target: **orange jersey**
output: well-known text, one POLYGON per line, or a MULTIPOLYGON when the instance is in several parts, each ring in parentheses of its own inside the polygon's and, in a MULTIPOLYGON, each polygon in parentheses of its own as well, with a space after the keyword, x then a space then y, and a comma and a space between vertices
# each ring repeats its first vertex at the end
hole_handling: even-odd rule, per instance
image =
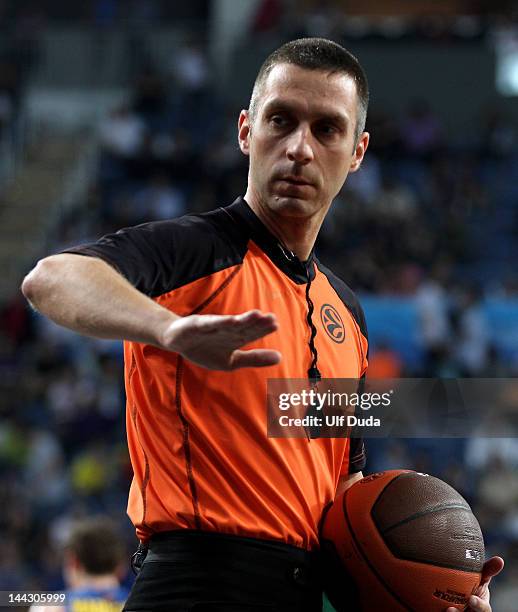
POLYGON ((367 338, 363 314, 354 294, 313 256, 304 264, 283 248, 261 223, 242 198, 232 205, 209 213, 129 228, 91 244, 67 251, 103 258, 121 272, 134 286, 177 314, 237 314, 254 308, 277 314, 280 330, 246 347, 280 349, 283 360, 276 366, 223 372, 210 371, 191 363, 178 354, 135 342, 124 343, 128 444, 134 472, 127 509, 141 540, 146 541, 153 533, 178 529, 197 529, 280 541, 307 549, 318 548, 318 531, 323 509, 334 499, 339 476, 362 469, 365 461, 361 440, 267 438, 266 386, 268 378, 306 378, 312 365, 317 367, 323 378, 360 378, 366 371, 367 338))

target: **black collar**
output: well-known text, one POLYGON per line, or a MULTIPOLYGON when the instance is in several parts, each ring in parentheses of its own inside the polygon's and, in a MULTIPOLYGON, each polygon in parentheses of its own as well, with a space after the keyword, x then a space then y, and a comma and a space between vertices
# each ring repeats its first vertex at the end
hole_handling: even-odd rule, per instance
POLYGON ((313 249, 307 261, 303 262, 293 253, 284 247, 276 236, 271 233, 255 214, 243 197, 239 197, 229 206, 224 209, 245 228, 250 237, 265 253, 274 264, 285 274, 298 284, 304 284, 308 282, 308 277, 312 281, 315 275, 314 264, 315 259, 313 249))

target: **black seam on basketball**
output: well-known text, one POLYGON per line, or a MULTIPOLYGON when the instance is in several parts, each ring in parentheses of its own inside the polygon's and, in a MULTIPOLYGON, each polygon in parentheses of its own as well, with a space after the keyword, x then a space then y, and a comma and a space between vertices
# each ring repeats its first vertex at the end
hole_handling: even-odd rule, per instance
MULTIPOLYGON (((436 567, 441 567, 447 569, 452 569, 468 573, 475 573, 480 574, 482 570, 482 566, 480 569, 472 569, 462 566, 444 563, 437 561, 430 561, 423 559, 411 556, 405 556, 398 554, 390 547, 385 540, 385 543, 395 558, 414 562, 421 563, 428 565, 432 565, 436 567)), ((471 510, 465 507, 461 507, 461 509, 471 514, 471 510)))
POLYGON ((347 493, 343 497, 343 501, 342 505, 344 517, 347 523, 351 535, 358 551, 372 572, 381 584, 396 601, 402 605, 407 612, 418 612, 410 607, 403 601, 397 595, 390 587, 372 564, 360 545, 352 528, 346 505, 347 493))
POLYGON ((471 509, 466 505, 461 504, 457 503, 451 503, 447 504, 442 504, 420 512, 414 514, 388 527, 383 531, 380 530, 378 524, 377 526, 380 533, 384 536, 390 531, 394 529, 415 519, 419 518, 428 514, 436 512, 447 509, 461 509, 471 513, 471 509))
POLYGON ((427 565, 431 565, 435 567, 439 567, 447 569, 452 569, 463 572, 470 573, 481 574, 481 570, 472 569, 468 569, 464 567, 453 565, 446 564, 435 561, 428 561, 416 558, 403 556, 399 556, 396 554, 389 548, 394 557, 400 560, 409 561, 413 562, 427 565))
MULTIPOLYGON (((379 533, 381 533, 381 529, 374 515, 375 509, 383 494, 389 486, 403 476, 410 474, 408 473, 400 474, 388 482, 379 493, 376 500, 371 508, 370 514, 373 521, 379 533)), ((410 472, 411 476, 415 472, 410 472)))
MULTIPOLYGON (((383 538, 386 546, 397 559, 409 561, 442 567, 446 569, 452 569, 469 573, 480 573, 480 570, 472 569, 468 569, 454 565, 445 564, 397 555, 386 542, 384 536, 387 532, 387 530, 383 532, 374 514, 376 506, 380 501, 383 494, 387 489, 390 486, 400 478, 405 477, 414 476, 416 472, 407 472, 400 474, 387 483, 379 493, 377 498, 371 509, 371 517, 378 531, 383 538)), ((462 509, 471 513, 471 509, 466 501, 466 506, 458 506, 462 509)), ((407 521, 405 520, 397 524, 399 525, 407 521)), ((392 526, 388 529, 391 529, 395 526, 392 526)))

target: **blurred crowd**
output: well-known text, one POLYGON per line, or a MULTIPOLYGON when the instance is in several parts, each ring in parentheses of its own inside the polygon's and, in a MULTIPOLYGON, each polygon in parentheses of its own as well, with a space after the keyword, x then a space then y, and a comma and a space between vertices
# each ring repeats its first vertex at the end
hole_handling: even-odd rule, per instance
MULTIPOLYGON (((337 199, 317 245, 317 255, 361 295, 410 297, 417 307, 419 340, 423 358, 419 367, 389 343, 379 342, 371 353, 371 376, 517 376, 518 363, 507 360, 491 342, 491 331, 482 306, 488 296, 517 296, 518 284, 514 262, 518 230, 518 131, 497 108, 487 112, 477 134, 460 146, 452 146, 439 117, 421 100, 411 100, 401 117, 373 106, 368 121, 372 144, 361 171, 350 177, 337 199)), ((125 525, 129 548, 135 544, 130 526, 123 516, 131 474, 124 436, 124 401, 121 343, 80 338, 30 312, 19 294, 3 306, 0 319, 0 471, 2 550, 0 557, 0 589, 61 589, 59 548, 74 518, 104 512, 125 525)), ((98 126, 98 165, 85 199, 69 209, 52 232, 50 253, 129 225, 203 211, 227 204, 246 190, 247 162, 236 145, 236 111, 216 91, 209 58, 202 42, 191 37, 179 51, 173 64, 159 71, 152 65, 141 66, 127 101, 113 109, 98 126)), ((468 499, 481 523, 489 552, 505 555, 508 567, 495 590, 495 610, 512 610, 505 602, 518 600, 518 443, 514 440, 370 440, 367 472, 404 467, 429 472, 450 482, 468 499)))

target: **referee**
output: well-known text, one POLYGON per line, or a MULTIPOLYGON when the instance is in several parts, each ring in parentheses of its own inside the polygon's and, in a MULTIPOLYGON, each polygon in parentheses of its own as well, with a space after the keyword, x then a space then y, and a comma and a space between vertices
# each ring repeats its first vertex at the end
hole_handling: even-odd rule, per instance
MULTIPOLYGON (((238 122, 239 147, 250 160, 247 192, 231 204, 208 213, 141 225, 41 260, 24 281, 22 290, 35 308, 58 323, 85 335, 124 340, 128 443, 134 474, 127 508, 141 544, 134 560, 139 573, 125 607, 128 612, 170 611, 215 612, 315 612, 322 609, 322 587, 318 564, 319 527, 324 509, 338 493, 360 478, 365 459, 362 440, 311 438, 268 438, 266 434, 266 383, 268 378, 363 378, 367 367, 367 334, 362 310, 352 291, 317 260, 312 247, 333 199, 350 173, 359 169, 370 139, 364 130, 369 96, 365 74, 355 57, 334 42, 316 38, 291 41, 267 57, 256 78, 248 110, 242 110, 238 122)), ((482 601, 474 610, 489 612, 489 604, 482 601)))

